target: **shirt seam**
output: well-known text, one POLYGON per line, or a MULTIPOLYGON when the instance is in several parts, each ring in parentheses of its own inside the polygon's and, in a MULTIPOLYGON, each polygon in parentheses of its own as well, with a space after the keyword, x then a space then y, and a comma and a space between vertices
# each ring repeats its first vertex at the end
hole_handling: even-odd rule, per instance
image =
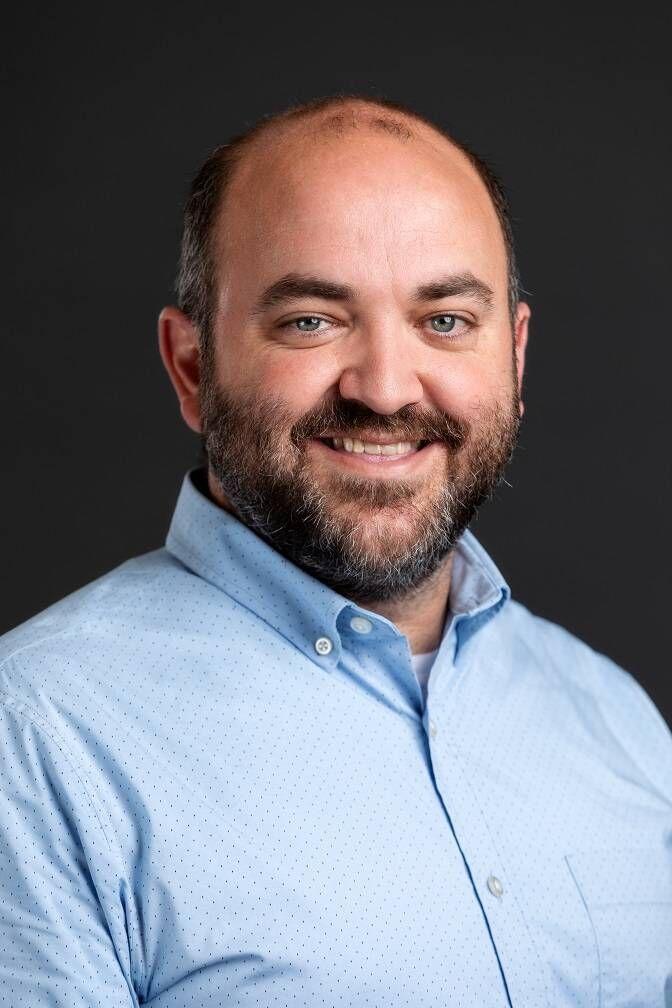
MULTIPOLYGON (((66 627, 54 631, 22 645, 5 655, 0 661, 0 671, 4 669, 11 664, 14 660, 25 652, 35 648, 40 645, 59 638, 66 637, 74 633, 72 629, 66 627)), ((10 698, 10 694, 4 694, 10 698)))
MULTIPOLYGON (((95 799, 91 791, 96 791, 95 785, 91 784, 55 728, 48 723, 41 714, 24 701, 8 693, 4 690, 0 690, 0 704, 13 715, 24 719, 47 737, 58 750, 79 783, 87 799, 113 861, 122 862, 118 848, 113 844, 102 820, 99 805, 104 810, 104 802, 95 799)), ((130 992, 133 999, 138 1003, 137 990, 141 989, 129 943, 129 962, 133 984, 130 992)), ((135 925, 131 914, 127 918, 130 930, 136 943, 135 925)), ((109 891, 113 891, 112 878, 106 878, 109 891)), ((105 914, 103 903, 98 902, 105 914)), ((95 888, 95 882, 92 874, 92 881, 95 888)), ((111 834, 114 831, 109 827, 111 834)))
POLYGON ((583 890, 580 884, 569 857, 565 855, 564 859, 578 892, 587 915, 590 926, 597 955, 597 963, 598 967, 597 976, 598 1004, 598 1008, 602 1008, 603 1001, 602 992, 602 967, 600 947, 594 922, 583 890))

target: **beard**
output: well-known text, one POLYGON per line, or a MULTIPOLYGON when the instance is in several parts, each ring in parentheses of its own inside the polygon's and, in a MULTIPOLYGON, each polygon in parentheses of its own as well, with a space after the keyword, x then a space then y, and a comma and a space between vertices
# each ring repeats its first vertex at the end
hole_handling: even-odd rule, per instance
POLYGON ((239 518, 283 556, 339 593, 362 604, 409 596, 439 569, 480 506, 495 490, 512 455, 520 422, 518 389, 512 374, 509 400, 481 408, 477 423, 408 405, 391 415, 377 414, 355 400, 331 399, 296 421, 281 399, 235 398, 218 387, 209 368, 201 381, 202 440, 209 468, 239 518), (443 461, 430 473, 412 479, 368 477, 321 465, 310 448, 311 439, 324 437, 326 432, 343 430, 355 437, 358 431, 374 432, 403 441, 439 441, 443 461))

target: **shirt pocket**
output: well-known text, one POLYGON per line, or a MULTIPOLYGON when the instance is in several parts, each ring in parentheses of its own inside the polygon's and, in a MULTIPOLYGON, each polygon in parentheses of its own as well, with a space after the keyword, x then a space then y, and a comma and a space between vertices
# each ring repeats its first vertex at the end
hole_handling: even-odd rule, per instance
POLYGON ((595 940, 598 976, 598 1008, 672 1008, 672 852, 642 848, 583 851, 566 856, 566 860, 589 916, 595 940))

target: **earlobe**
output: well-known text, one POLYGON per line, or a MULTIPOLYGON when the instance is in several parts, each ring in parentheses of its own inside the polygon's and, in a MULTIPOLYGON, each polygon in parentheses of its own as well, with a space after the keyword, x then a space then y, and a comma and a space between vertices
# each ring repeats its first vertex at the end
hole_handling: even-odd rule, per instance
POLYGON ((198 434, 201 430, 199 388, 200 381, 199 362, 199 336, 198 331, 189 318, 177 307, 167 306, 160 312, 158 323, 158 335, 161 358, 177 395, 182 416, 189 427, 198 434))

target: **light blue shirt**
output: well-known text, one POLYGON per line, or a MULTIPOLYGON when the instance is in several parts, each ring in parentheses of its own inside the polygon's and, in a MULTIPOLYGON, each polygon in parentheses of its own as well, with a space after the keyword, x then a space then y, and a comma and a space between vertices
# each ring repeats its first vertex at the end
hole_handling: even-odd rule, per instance
POLYGON ((204 497, 186 476, 165 548, 135 558, 20 626, 0 641, 0 1005, 10 1008, 108 1008, 145 1004, 160 1008, 218 1008, 223 1005, 514 1008, 672 1006, 672 737, 657 710, 632 677, 567 633, 514 603, 499 572, 471 534, 465 532, 455 551, 450 613, 423 704, 406 637, 389 620, 354 604, 292 565, 239 521, 204 497))

